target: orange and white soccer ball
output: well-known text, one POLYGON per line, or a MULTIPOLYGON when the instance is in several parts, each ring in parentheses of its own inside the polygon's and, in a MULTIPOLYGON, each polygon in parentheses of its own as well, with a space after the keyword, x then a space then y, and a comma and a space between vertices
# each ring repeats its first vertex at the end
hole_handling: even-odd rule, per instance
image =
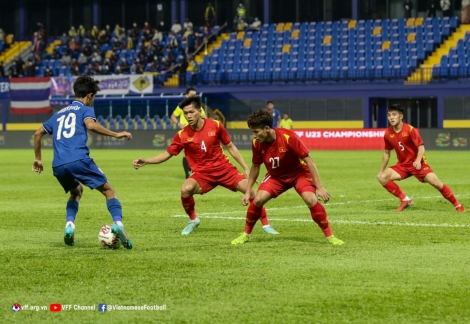
POLYGON ((104 225, 100 230, 98 236, 98 238, 101 244, 102 245, 107 248, 113 249, 117 249, 120 247, 121 243, 119 239, 116 234, 112 233, 111 229, 112 225, 104 225))

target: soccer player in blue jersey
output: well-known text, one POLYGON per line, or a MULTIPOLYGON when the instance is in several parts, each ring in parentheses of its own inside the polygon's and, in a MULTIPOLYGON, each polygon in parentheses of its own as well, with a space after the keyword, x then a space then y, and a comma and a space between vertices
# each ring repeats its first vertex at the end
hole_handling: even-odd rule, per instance
POLYGON ((274 102, 272 101, 268 101, 267 104, 267 111, 271 113, 273 117, 273 123, 272 127, 275 128, 279 127, 279 126, 281 122, 281 116, 279 110, 275 109, 274 106, 274 102))
POLYGON ((70 246, 74 246, 75 220, 83 190, 82 184, 92 189, 98 189, 106 198, 106 204, 114 222, 112 230, 119 238, 125 248, 132 249, 132 242, 124 229, 122 222, 122 208, 114 190, 103 173, 89 156, 89 150, 86 144, 88 138, 87 130, 103 135, 130 140, 133 136, 126 131, 117 133, 103 127, 97 122, 92 106, 96 93, 101 90, 98 86, 99 81, 95 81, 92 77, 85 75, 77 78, 73 86, 76 99, 68 106, 57 112, 34 133, 34 142, 35 160, 31 171, 40 173, 44 170, 41 154, 41 145, 42 137, 47 134, 51 135, 53 139, 54 157, 52 165, 53 173, 66 192, 70 192, 70 196, 66 206, 66 224, 64 236, 64 243, 70 246))

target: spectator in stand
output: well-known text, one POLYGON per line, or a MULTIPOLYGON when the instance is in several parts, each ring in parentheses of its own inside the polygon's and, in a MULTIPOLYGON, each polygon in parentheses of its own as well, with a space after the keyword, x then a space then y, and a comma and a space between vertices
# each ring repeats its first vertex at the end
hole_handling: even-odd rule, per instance
POLYGON ((162 33, 164 33, 168 32, 168 29, 165 24, 163 20, 162 20, 159 25, 158 28, 162 33))
POLYGON ((83 52, 79 55, 77 62, 80 66, 82 65, 86 65, 87 63, 87 58, 83 52))
POLYGON ((85 32, 86 32, 84 27, 82 26, 84 25, 79 25, 78 29, 77 30, 77 36, 79 37, 79 41, 82 42, 85 37, 85 32))
POLYGON ((183 27, 184 28, 184 32, 186 32, 189 28, 189 30, 193 30, 194 27, 193 24, 188 17, 185 20, 183 27))
POLYGON ((408 18, 412 18, 413 2, 412 4, 411 0, 405 0, 403 7, 404 7, 405 14, 405 18, 408 19, 408 18))
POLYGON ((77 51, 79 49, 79 45, 76 40, 75 37, 71 37, 69 43, 69 49, 72 51, 77 51))
POLYGON ((197 78, 199 71, 199 66, 197 62, 196 61, 194 56, 191 56, 190 59, 190 63, 192 67, 191 79, 190 83, 193 87, 194 86, 197 84, 197 78))
POLYGON ((70 73, 74 76, 79 76, 80 74, 79 64, 78 64, 77 60, 73 59, 72 58, 71 67, 70 73))
POLYGON ((53 73, 51 67, 47 66, 45 69, 44 74, 45 77, 49 77, 53 76, 53 73))
POLYGON ((469 18, 470 4, 470 0, 462 0, 461 5, 461 11, 462 9, 461 16, 461 20, 463 24, 469 24, 469 18))
POLYGON ((192 28, 187 28, 189 29, 185 29, 183 36, 183 40, 187 40, 189 35, 193 34, 194 33, 192 28))
POLYGON ((96 73, 94 66, 92 64, 88 64, 86 69, 85 70, 83 74, 86 75, 95 75, 96 73))
POLYGON ((440 3, 440 4, 443 14, 444 17, 451 17, 452 13, 450 0, 441 0, 440 3))
POLYGON ((134 38, 135 37, 137 37, 139 35, 140 31, 136 22, 134 22, 133 25, 132 30, 134 38))
POLYGON ((69 28, 68 36, 72 39, 73 37, 74 39, 76 35, 76 31, 74 27, 74 26, 71 26, 70 30, 69 28))
POLYGON ((69 43, 69 38, 66 33, 63 33, 60 39, 62 45, 65 45, 69 43))
POLYGON ((182 29, 182 27, 178 20, 175 20, 175 21, 171 28, 171 32, 175 33, 173 34, 177 34, 181 33, 182 29))
POLYGON ((205 10, 204 20, 212 27, 213 26, 216 24, 216 14, 215 9, 212 4, 213 3, 208 3, 208 5, 205 10))
POLYGON ((152 29, 148 22, 145 22, 144 25, 143 29, 144 31, 151 30, 152 29))
POLYGON ((3 29, 1 27, 0 30, 0 42, 4 42, 5 40, 5 33, 3 29))
POLYGON ((430 0, 428 4, 427 15, 427 17, 434 18, 436 17, 436 11, 435 0, 430 0))
POLYGON ((280 123, 280 127, 283 128, 290 130, 293 128, 293 122, 291 118, 290 120, 288 113, 284 113, 283 116, 283 118, 280 123))
POLYGON ((16 67, 18 74, 18 76, 22 76, 24 73, 24 67, 25 63, 21 57, 22 56, 19 56, 16 61, 16 67))
POLYGON ((171 48, 176 48, 180 45, 179 44, 174 32, 171 32, 169 36, 168 42, 168 46, 171 48))
POLYGON ((36 71, 36 64, 34 63, 32 58, 29 58, 25 65, 25 76, 28 77, 35 77, 36 71))
POLYGON ((152 37, 152 42, 156 42, 158 43, 162 42, 163 38, 163 33, 157 29, 155 29, 154 32, 153 39, 152 37))
POLYGON ((246 22, 242 19, 240 19, 239 21, 238 19, 237 27, 237 31, 240 32, 244 32, 247 26, 246 22))
POLYGON ((262 25, 260 20, 256 17, 253 22, 250 26, 250 29, 253 31, 260 31, 261 27, 261 25, 262 25))
POLYGON ((61 60, 61 64, 67 66, 69 66, 71 64, 72 58, 70 54, 70 50, 68 49, 67 49, 64 54, 61 60))
POLYGON ((4 62, 2 61, 0 61, 0 78, 6 78, 6 76, 4 66, 4 62))
POLYGON ((97 41, 99 38, 99 31, 96 25, 95 24, 91 30, 90 35, 92 39, 92 40, 97 41))
POLYGON ((246 18, 246 10, 242 2, 240 2, 238 7, 237 10, 237 15, 239 20, 245 20, 246 18))
POLYGON ((105 29, 104 29, 108 37, 111 37, 112 35, 111 28, 110 30, 110 26, 108 23, 105 27, 105 29))

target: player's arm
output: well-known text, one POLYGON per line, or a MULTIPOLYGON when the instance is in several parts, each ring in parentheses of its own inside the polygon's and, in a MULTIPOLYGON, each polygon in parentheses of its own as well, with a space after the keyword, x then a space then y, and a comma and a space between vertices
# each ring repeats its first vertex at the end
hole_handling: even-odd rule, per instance
POLYGON ((246 206, 247 205, 249 204, 250 200, 250 193, 259 175, 260 169, 260 164, 255 164, 253 163, 249 172, 248 176, 248 180, 247 189, 243 197, 242 198, 242 205, 246 206))
POLYGON ((127 138, 129 141, 132 137, 131 133, 125 131, 117 133, 110 130, 102 126, 93 119, 89 118, 85 120, 85 125, 87 129, 98 134, 117 138, 127 138))
POLYGON ((243 169, 248 177, 250 173, 250 171, 243 158, 240 153, 238 149, 233 143, 234 142, 230 142, 224 146, 228 149, 228 151, 231 155, 239 164, 243 169))
POLYGON ((382 159, 381 168, 380 167, 380 172, 383 172, 387 166, 390 158, 390 150, 385 149, 384 152, 382 159))
POLYGON ((425 150, 424 145, 420 145, 419 147, 418 145, 418 151, 416 159, 413 163, 413 166, 418 170, 422 169, 421 168, 421 161, 425 153, 425 150))
POLYGON ((35 160, 32 167, 32 171, 34 172, 38 172, 39 175, 43 170, 42 158, 41 147, 42 137, 47 133, 43 127, 42 126, 35 132, 34 137, 34 144, 35 160))
POLYGON ((176 113, 179 109, 180 111, 179 105, 172 114, 170 118, 171 118, 172 122, 176 124, 180 129, 182 129, 186 126, 184 125, 183 124, 179 122, 178 118, 179 114, 178 117, 176 113))
POLYGON ((133 165, 135 169, 138 169, 148 164, 159 164, 164 162, 170 159, 173 155, 172 155, 167 151, 166 151, 162 153, 153 157, 152 157, 145 159, 140 158, 133 161, 133 165))
POLYGON ((316 190, 316 194, 325 202, 327 202, 331 197, 331 196, 328 192, 323 186, 321 182, 318 170, 315 163, 309 155, 305 156, 307 157, 302 158, 309 170, 312 175, 315 182, 316 190))

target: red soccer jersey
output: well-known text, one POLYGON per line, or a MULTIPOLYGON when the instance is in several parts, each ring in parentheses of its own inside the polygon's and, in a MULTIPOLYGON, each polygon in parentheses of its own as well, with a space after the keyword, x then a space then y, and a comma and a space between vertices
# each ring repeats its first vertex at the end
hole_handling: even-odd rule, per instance
POLYGON ((193 172, 213 172, 222 169, 227 166, 228 161, 228 157, 224 155, 221 143, 225 145, 230 143, 231 139, 227 131, 221 123, 212 119, 204 119, 204 124, 201 130, 197 131, 193 130, 189 125, 182 129, 175 135, 171 144, 166 151, 172 155, 178 155, 184 148, 185 156, 190 167, 193 172))
MULTIPOLYGON (((414 162, 417 156, 418 152, 418 146, 424 145, 423 141, 418 132, 414 127, 406 123, 403 123, 403 127, 398 133, 394 131, 391 125, 384 133, 385 150, 395 150, 397 154, 397 158, 400 163, 410 163, 414 162)), ((423 157, 421 163, 425 162, 423 157)))
POLYGON ((261 165, 263 162, 270 176, 284 180, 288 180, 295 177, 301 172, 309 172, 307 167, 301 159, 308 156, 309 152, 296 133, 286 129, 278 128, 274 128, 276 135, 276 139, 274 143, 258 143, 255 139, 253 142, 252 147, 253 157, 251 163, 261 165))

